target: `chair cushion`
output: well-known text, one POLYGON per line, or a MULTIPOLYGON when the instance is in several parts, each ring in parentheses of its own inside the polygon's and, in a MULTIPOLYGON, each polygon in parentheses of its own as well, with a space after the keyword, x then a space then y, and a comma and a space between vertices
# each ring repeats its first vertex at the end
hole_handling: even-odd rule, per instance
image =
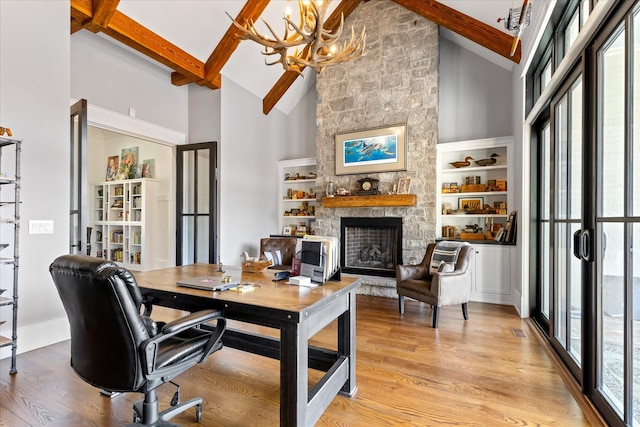
POLYGON ((438 270, 441 273, 454 272, 455 270, 455 265, 452 263, 448 263, 444 261, 440 261, 440 266, 438 270))
POLYGON ((264 255, 267 260, 272 262, 272 265, 282 265, 283 263, 282 254, 280 249, 278 249, 274 251, 266 251, 265 250, 264 255))
POLYGON ((441 241, 436 244, 433 252, 430 265, 430 273, 433 274, 441 270, 441 262, 443 262, 452 266, 447 268, 447 269, 451 268, 450 272, 454 270, 456 261, 461 248, 464 244, 460 242, 446 241, 441 241))

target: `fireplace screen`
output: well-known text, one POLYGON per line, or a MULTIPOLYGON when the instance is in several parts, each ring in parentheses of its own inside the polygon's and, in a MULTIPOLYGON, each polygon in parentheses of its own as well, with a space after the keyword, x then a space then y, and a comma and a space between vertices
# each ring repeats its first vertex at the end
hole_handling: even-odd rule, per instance
POLYGON ((398 262, 402 257, 402 218, 395 218, 386 217, 382 218, 342 218, 341 253, 342 268, 343 272, 391 277, 395 277, 395 268, 398 262))

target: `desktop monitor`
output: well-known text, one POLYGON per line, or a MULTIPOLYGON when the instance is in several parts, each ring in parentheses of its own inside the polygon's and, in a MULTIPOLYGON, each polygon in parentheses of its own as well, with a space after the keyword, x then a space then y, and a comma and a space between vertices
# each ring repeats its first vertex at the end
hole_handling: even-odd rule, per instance
POLYGON ((300 274, 303 276, 310 277, 313 282, 323 282, 325 263, 323 251, 323 243, 320 241, 312 241, 302 240, 301 245, 301 269, 300 274))

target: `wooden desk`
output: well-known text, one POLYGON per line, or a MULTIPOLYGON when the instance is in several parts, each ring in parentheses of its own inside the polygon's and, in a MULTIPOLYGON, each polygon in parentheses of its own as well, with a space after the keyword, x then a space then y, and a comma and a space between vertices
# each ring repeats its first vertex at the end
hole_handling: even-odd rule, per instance
MULTIPOLYGON (((308 288, 288 285, 283 282, 272 282, 273 272, 242 274, 242 281, 260 282, 260 287, 250 292, 240 293, 232 291, 214 292, 176 286, 176 281, 187 278, 206 275, 214 267, 205 263, 143 272, 133 272, 144 297, 154 304, 193 312, 206 308, 221 309, 227 318, 279 329, 280 339, 229 329, 224 334, 223 343, 227 346, 280 360, 280 426, 309 426, 314 425, 338 392, 352 397, 356 393, 355 368, 355 314, 356 307, 355 292, 360 283, 360 279, 346 278, 340 281, 329 281, 323 286, 308 288), (309 346, 308 339, 337 318, 337 351, 309 346), (308 368, 324 371, 324 376, 312 389, 308 390, 308 368)), ((228 270, 227 274, 239 274, 239 271, 228 270)))

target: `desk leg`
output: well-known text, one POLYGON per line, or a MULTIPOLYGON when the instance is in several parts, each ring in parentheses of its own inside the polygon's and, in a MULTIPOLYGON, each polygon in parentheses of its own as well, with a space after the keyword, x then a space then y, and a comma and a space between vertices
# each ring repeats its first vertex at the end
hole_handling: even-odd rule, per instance
POLYGON ((349 377, 339 393, 351 397, 357 392, 356 379, 356 296, 355 291, 349 292, 349 310, 338 317, 338 353, 347 357, 349 361, 349 377))
POLYGON ((306 417, 308 397, 308 338, 307 329, 304 323, 299 324, 286 322, 281 326, 280 365, 280 426, 304 426, 306 417))

